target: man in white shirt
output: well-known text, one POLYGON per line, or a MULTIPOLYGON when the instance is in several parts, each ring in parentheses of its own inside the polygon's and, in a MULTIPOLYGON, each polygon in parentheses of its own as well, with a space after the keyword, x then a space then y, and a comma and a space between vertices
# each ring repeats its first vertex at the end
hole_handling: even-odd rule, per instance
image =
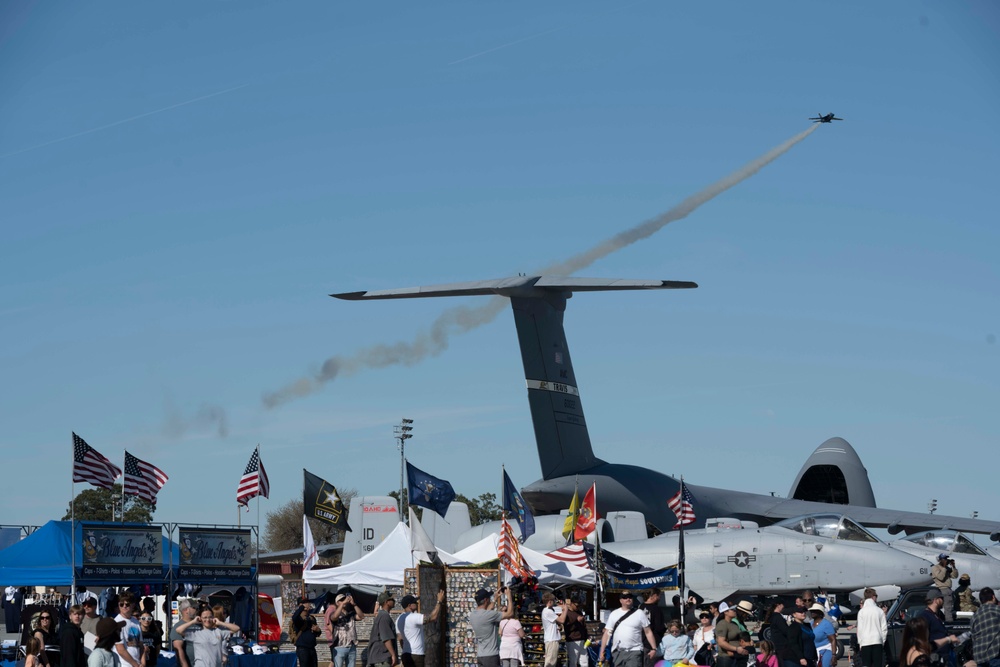
POLYGON ((555 607, 555 595, 551 592, 545 592, 542 597, 544 607, 541 613, 544 647, 544 667, 557 667, 561 635, 557 619, 562 610, 555 607))
POLYGON ((877 604, 877 592, 871 588, 865 588, 864 593, 864 602, 857 615, 857 638, 860 648, 861 661, 864 667, 883 667, 883 646, 887 637, 887 622, 885 614, 881 607, 877 604))
POLYGON ((401 660, 403 667, 423 667, 425 655, 423 633, 423 626, 425 622, 432 623, 437 621, 444 603, 445 592, 442 590, 437 593, 437 601, 432 613, 425 615, 417 612, 417 599, 411 595, 404 596, 401 601, 403 612, 397 620, 397 628, 402 639, 402 645, 401 660))
POLYGON ((136 604, 135 595, 129 591, 125 591, 118 597, 119 613, 115 618, 115 622, 124 622, 120 635, 120 641, 115 644, 115 649, 124 667, 145 667, 146 653, 142 640, 142 633, 138 619, 134 615, 136 604))
MULTIPOLYGON (((641 667, 643 663, 642 635, 646 637, 651 646, 656 646, 655 638, 650 628, 649 620, 645 613, 638 612, 634 597, 626 592, 622 594, 620 601, 621 607, 609 615, 602 638, 599 656, 604 657, 606 647, 610 642, 613 661, 616 667, 641 667)), ((655 656, 655 648, 650 650, 649 657, 655 656)))

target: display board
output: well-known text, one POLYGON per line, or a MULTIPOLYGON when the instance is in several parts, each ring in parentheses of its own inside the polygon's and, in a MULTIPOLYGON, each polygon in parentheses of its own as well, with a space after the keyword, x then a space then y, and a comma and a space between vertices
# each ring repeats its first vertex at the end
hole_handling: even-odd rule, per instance
POLYGON ((181 580, 193 582, 211 582, 220 580, 250 579, 251 575, 251 531, 247 529, 214 529, 186 527, 178 527, 179 535, 179 552, 180 560, 177 573, 181 580))
POLYGON ((474 596, 477 590, 483 588, 496 592, 500 576, 498 569, 449 569, 445 570, 444 577, 448 602, 446 625, 446 663, 453 667, 478 667, 475 633, 468 621, 468 615, 476 607, 474 596))
POLYGON ((81 523, 82 537, 76 545, 78 567, 76 580, 80 583, 91 581, 105 581, 110 578, 124 582, 144 582, 161 580, 163 576, 163 535, 161 525, 118 525, 81 523))

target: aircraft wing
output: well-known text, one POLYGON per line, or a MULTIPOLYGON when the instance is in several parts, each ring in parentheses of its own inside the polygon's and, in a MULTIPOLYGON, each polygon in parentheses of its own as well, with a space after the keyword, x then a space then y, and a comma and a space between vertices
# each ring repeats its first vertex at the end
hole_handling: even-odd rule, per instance
POLYGON ((517 276, 499 279, 384 290, 373 290, 332 294, 336 298, 348 300, 364 300, 456 296, 494 295, 513 296, 536 294, 542 291, 567 292, 634 290, 651 289, 688 289, 697 287, 697 283, 686 281, 622 279, 604 278, 589 278, 566 276, 517 276))
POLYGON ((924 530, 958 530, 966 533, 987 534, 993 541, 1000 541, 1000 522, 980 519, 852 505, 845 505, 781 498, 726 490, 721 497, 717 488, 688 486, 696 500, 702 492, 706 498, 711 497, 716 510, 729 513, 720 515, 750 518, 758 517, 767 522, 774 522, 807 514, 833 512, 846 515, 865 526, 879 528, 887 528, 892 535, 901 532, 910 534, 924 530))

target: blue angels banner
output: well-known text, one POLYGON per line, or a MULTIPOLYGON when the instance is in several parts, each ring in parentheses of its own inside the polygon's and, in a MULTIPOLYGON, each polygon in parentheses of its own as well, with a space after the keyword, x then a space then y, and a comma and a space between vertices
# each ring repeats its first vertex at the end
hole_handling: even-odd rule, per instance
POLYGON ((408 501, 410 505, 428 508, 444 517, 450 504, 455 499, 456 495, 451 485, 448 481, 437 478, 418 469, 407 461, 406 466, 409 484, 408 493, 408 501))
POLYGON ((179 527, 179 546, 180 562, 178 566, 178 577, 185 580, 209 582, 219 580, 248 579, 251 575, 251 534, 249 530, 235 530, 191 528, 179 527))
POLYGON ((535 524, 532 512, 529 508, 504 469, 503 475, 504 483, 504 488, 503 509, 511 514, 512 518, 516 520, 520 529, 522 543, 535 532, 535 524))
POLYGON ((163 579, 163 539, 161 526, 94 524, 85 523, 80 526, 77 548, 79 566, 77 580, 84 583, 90 580, 106 580, 111 578, 123 581, 151 581, 163 579))
POLYGON ((598 548, 588 542, 582 542, 590 567, 601 574, 605 590, 639 590, 653 588, 671 589, 678 587, 678 571, 676 566, 652 569, 601 548, 599 557, 598 548))

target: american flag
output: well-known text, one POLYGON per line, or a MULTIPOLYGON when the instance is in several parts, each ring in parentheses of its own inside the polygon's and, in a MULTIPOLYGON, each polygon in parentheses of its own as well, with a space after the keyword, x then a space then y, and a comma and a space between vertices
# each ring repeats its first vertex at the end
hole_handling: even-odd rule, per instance
POLYGON ((80 437, 76 434, 72 433, 74 455, 73 472, 73 482, 84 482, 108 489, 112 489, 114 481, 121 475, 121 470, 96 450, 92 448, 80 437))
POLYGON ((590 568, 586 553, 582 545, 578 543, 575 543, 545 554, 551 558, 569 563, 578 567, 590 568))
POLYGON ((124 492, 131 495, 135 495, 155 505, 157 492, 161 489, 168 480, 168 476, 161 470, 153 465, 137 458, 126 451, 124 467, 124 492))
POLYGON ((259 447, 254 452, 239 483, 236 497, 237 503, 246 506, 251 498, 258 496, 269 498, 269 483, 267 475, 259 455, 259 447))
POLYGON ((682 481, 679 491, 667 501, 668 506, 674 513, 678 520, 674 527, 675 528, 693 523, 696 519, 693 504, 694 499, 682 481))
POLYGON ((502 528, 498 543, 498 555, 501 565, 514 576, 521 577, 523 580, 535 574, 528 566, 520 552, 518 540, 514 536, 512 528, 504 516, 502 520, 502 528))

